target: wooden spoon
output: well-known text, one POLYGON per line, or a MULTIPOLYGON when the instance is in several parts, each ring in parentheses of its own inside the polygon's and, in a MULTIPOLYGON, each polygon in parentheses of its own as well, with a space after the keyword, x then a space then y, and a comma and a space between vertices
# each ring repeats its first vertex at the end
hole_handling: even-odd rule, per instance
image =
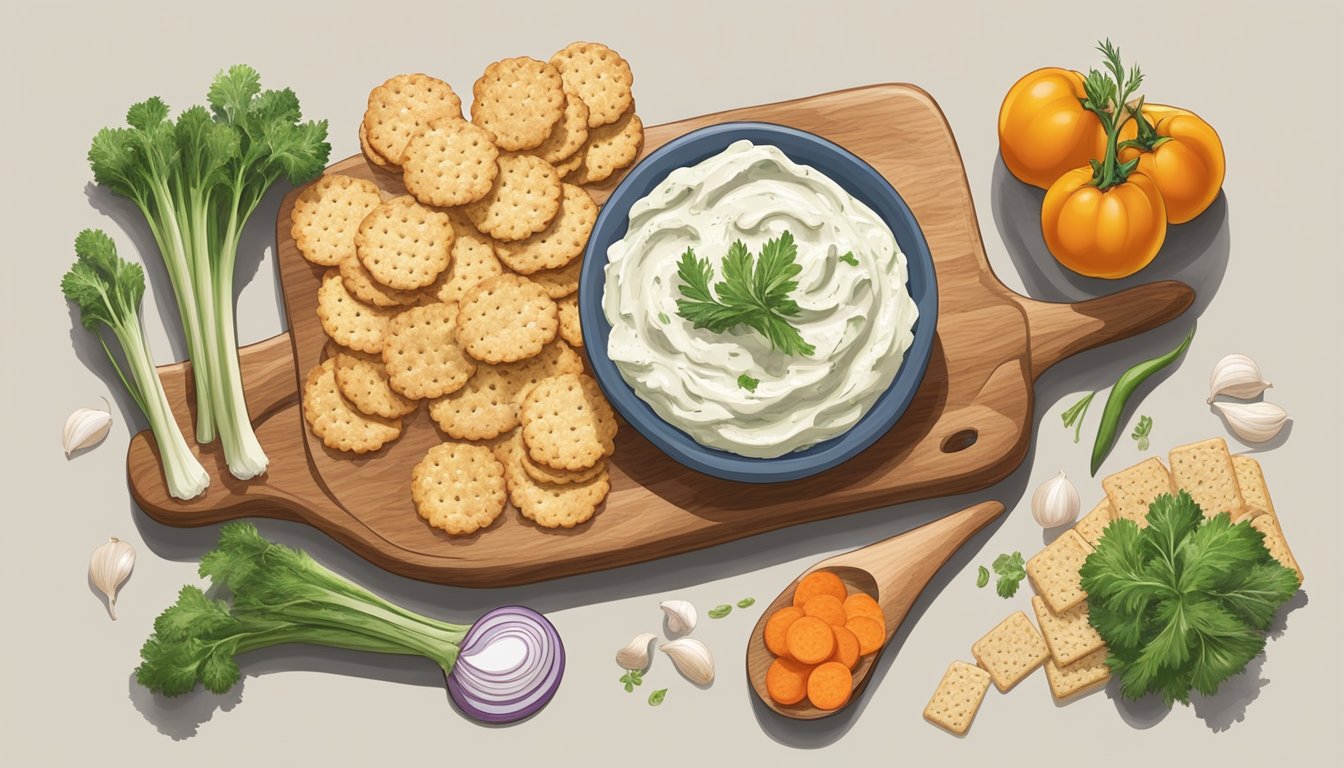
POLYGON ((864 592, 876 599, 885 615, 886 635, 883 644, 876 652, 862 658, 853 672, 853 691, 845 707, 858 698, 882 655, 914 602, 938 570, 967 540, 1004 511, 1004 506, 996 501, 987 501, 896 536, 817 563, 794 580, 770 605, 758 621, 748 642, 746 660, 747 676, 757 695, 767 707, 785 717, 808 720, 826 717, 844 709, 822 710, 811 706, 806 699, 795 705, 780 705, 771 700, 766 688, 766 672, 776 658, 764 644, 764 625, 775 611, 791 604, 795 588, 800 580, 809 573, 823 569, 835 572, 847 586, 849 593, 864 592))

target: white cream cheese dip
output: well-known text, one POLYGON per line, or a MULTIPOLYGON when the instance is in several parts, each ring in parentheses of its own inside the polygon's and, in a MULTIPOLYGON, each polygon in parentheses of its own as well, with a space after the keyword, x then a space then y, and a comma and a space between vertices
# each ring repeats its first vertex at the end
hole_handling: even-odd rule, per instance
POLYGON ((867 206, 816 169, 795 163, 775 147, 742 140, 696 165, 677 169, 630 209, 627 234, 608 248, 602 309, 612 327, 607 353, 627 383, 661 417, 703 445, 750 457, 777 457, 838 436, 854 426, 892 382, 913 339, 917 308, 907 289, 907 263, 890 228, 867 206), (679 316, 677 301, 681 297, 677 263, 688 247, 714 267, 713 285, 724 279, 722 261, 734 241, 741 240, 753 254, 787 231, 794 237, 801 272, 790 296, 802 309, 788 321, 816 351, 807 356, 786 354, 746 324, 716 334, 679 316))

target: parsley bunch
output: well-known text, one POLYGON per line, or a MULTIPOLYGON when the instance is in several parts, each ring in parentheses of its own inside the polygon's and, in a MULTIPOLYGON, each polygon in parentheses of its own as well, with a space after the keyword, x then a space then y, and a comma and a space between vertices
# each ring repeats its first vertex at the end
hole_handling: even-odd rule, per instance
POLYGON ((723 279, 711 288, 715 270, 708 260, 699 258, 689 246, 678 263, 678 275, 683 284, 678 288, 683 298, 677 300, 678 315, 693 323, 693 327, 720 334, 740 325, 747 325, 769 340, 772 347, 790 355, 812 355, 815 350, 788 320, 801 312, 800 306, 788 295, 799 286, 795 279, 802 269, 797 262, 797 248, 791 233, 785 230, 780 237, 765 243, 756 259, 742 241, 734 241, 722 263, 723 279))
POLYGON ((1227 512, 1208 519, 1185 490, 1174 497, 1166 493, 1151 503, 1144 530, 1128 519, 1110 522, 1100 542, 1081 568, 1082 587, 1088 594, 1089 620, 1109 645, 1108 667, 1121 680, 1124 697, 1137 699, 1150 692, 1160 694, 1167 706, 1177 700, 1188 704, 1190 690, 1212 695, 1223 681, 1239 673, 1265 646, 1265 631, 1279 607, 1299 589, 1298 576, 1271 557, 1263 542, 1263 535, 1246 521, 1233 525, 1227 512))

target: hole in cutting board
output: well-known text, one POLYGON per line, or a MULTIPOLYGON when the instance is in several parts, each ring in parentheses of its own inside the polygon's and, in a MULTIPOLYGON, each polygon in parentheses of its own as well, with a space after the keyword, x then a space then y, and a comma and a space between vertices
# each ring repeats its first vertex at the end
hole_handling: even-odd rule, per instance
POLYGON ((972 428, 958 431, 950 435, 944 439, 941 445, 942 452, 947 453, 954 453, 962 451, 974 445, 978 439, 978 430, 972 428))

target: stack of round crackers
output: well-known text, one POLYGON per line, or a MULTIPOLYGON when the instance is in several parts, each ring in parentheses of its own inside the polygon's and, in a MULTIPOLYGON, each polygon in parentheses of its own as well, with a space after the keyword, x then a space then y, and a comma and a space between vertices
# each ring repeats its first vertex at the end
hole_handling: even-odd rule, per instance
POLYGON ((614 450, 616 418, 593 379, 584 374, 576 294, 582 253, 596 219, 597 206, 582 185, 602 182, 633 162, 643 144, 643 126, 634 111, 629 64, 600 43, 573 43, 546 62, 522 56, 491 63, 474 85, 470 119, 463 119, 461 100, 447 83, 423 74, 397 75, 372 90, 358 136, 368 162, 388 172, 400 172, 406 195, 388 196, 370 180, 328 174, 302 191, 293 207, 292 236, 304 258, 323 268, 316 312, 329 342, 323 361, 309 371, 302 408, 310 428, 330 449, 356 454, 373 453, 397 438, 422 401, 446 440, 430 450, 411 472, 412 497, 421 518, 450 534, 470 534, 493 524, 510 500, 523 517, 542 527, 572 527, 592 518, 610 490, 606 462, 614 450))

